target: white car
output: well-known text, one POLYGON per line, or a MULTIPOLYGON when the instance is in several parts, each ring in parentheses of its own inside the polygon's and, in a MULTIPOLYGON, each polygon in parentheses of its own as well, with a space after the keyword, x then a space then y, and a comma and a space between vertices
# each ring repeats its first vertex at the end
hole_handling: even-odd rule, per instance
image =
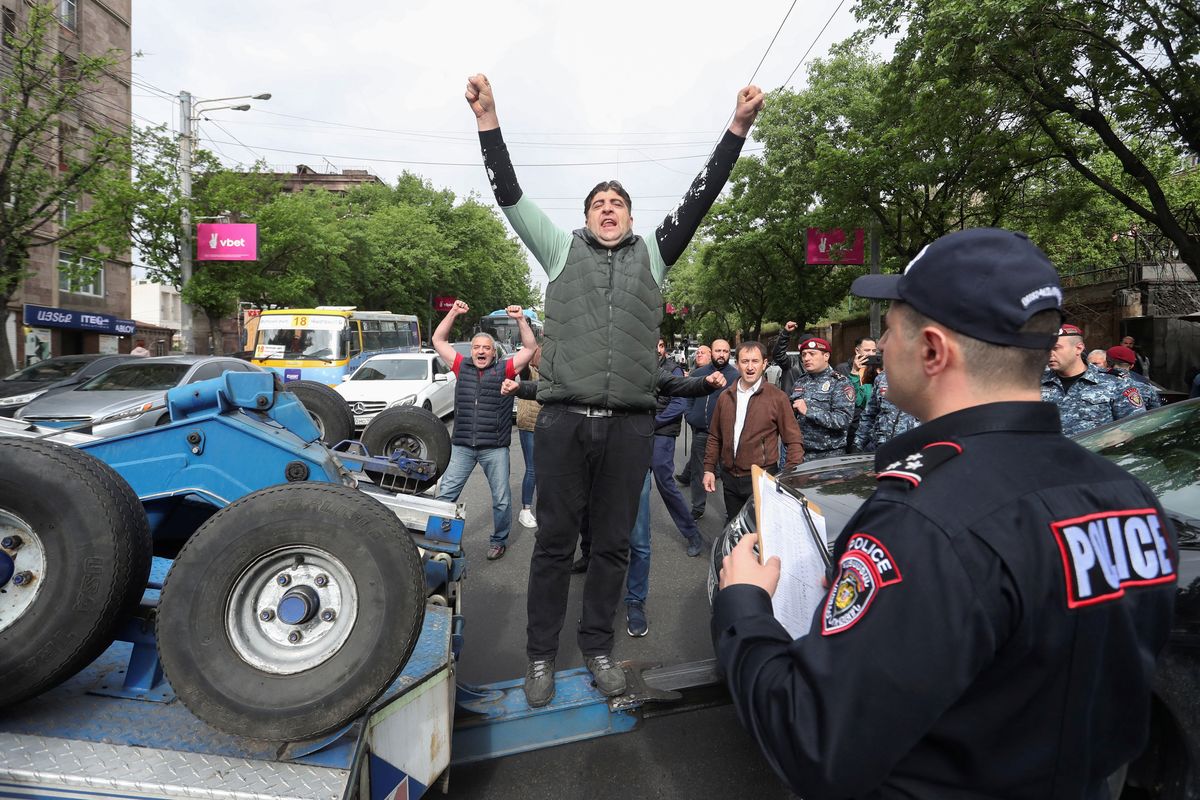
POLYGON ((376 355, 365 361, 339 385, 333 387, 347 402, 353 414, 355 427, 360 429, 366 426, 375 415, 386 408, 398 406, 423 407, 442 418, 453 413, 456 377, 437 355, 432 353, 393 353, 376 355))

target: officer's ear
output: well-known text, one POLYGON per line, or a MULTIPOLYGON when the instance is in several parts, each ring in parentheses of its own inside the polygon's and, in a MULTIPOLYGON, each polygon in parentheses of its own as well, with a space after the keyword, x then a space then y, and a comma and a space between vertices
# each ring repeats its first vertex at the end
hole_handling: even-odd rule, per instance
POLYGON ((945 372, 948 368, 963 361, 963 352, 955 337, 942 327, 935 325, 925 325, 918 334, 918 351, 923 372, 928 379, 945 372))

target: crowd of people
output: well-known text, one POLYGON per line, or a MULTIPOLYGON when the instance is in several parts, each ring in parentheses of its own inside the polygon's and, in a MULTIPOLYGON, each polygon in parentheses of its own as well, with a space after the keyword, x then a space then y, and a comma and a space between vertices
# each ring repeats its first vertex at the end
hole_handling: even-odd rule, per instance
POLYGON ((854 281, 856 295, 890 302, 884 336, 860 339, 836 366, 828 339, 802 333, 795 357, 788 346, 799 325, 787 321, 772 350, 761 342, 716 340, 699 350, 691 377, 669 361, 660 332, 663 282, 726 181, 764 100, 757 86, 741 89, 729 127, 680 203, 649 237, 632 234, 632 199, 617 180, 598 183, 583 200, 584 228, 563 232, 522 192, 500 130, 492 86, 483 74, 469 77, 465 96, 476 118, 484 164, 500 209, 548 276, 541 348, 522 325, 522 350, 499 363, 485 333, 474 338, 469 362, 449 349, 446 335, 466 307, 453 309, 434 334, 434 344, 458 374, 454 450, 439 496, 454 499, 476 463, 482 465, 492 488, 495 521, 487 558, 503 558, 511 522, 507 457, 514 395, 529 403, 519 426, 526 463, 520 522, 536 527, 527 588, 525 700, 534 708, 555 698, 555 662, 572 573, 584 578, 577 642, 597 691, 610 697, 626 692, 625 670, 613 657, 615 613, 623 595, 629 636, 647 634, 651 485, 655 485, 690 556, 707 545, 697 525, 720 481, 727 519, 748 499, 754 466, 773 472, 854 452, 874 452, 879 487, 836 539, 826 595, 808 634, 794 640, 772 614, 780 560, 760 560, 752 532, 723 561, 711 622, 714 650, 740 718, 781 778, 800 796, 926 796, 1103 797, 1106 778, 1137 753, 1146 739, 1154 658, 1167 638, 1177 559, 1171 525, 1148 487, 1063 436, 1146 410, 1152 391, 1131 341, 1106 350, 1104 367, 1086 361, 1082 329, 1063 321, 1061 288, 1052 263, 1024 235, 997 229, 967 229, 930 242, 900 275, 870 275, 854 281), (685 472, 673 477, 676 441, 685 421, 693 436, 685 472), (675 483, 691 485, 689 504, 675 483))

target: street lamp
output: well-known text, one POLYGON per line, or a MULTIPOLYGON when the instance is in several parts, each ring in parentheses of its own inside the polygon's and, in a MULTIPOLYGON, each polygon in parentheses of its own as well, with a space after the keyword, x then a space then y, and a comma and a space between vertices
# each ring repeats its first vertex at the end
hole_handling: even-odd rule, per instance
MULTIPOLYGON (((181 272, 181 293, 192 277, 192 236, 190 211, 187 205, 191 198, 192 186, 191 182, 194 139, 194 124, 201 119, 202 114, 220 110, 249 111, 251 104, 232 104, 227 101, 252 99, 257 100, 269 100, 272 95, 268 93, 209 99, 193 102, 193 96, 185 90, 179 93, 181 130, 179 141, 180 151, 181 191, 183 202, 181 217, 183 236, 180 260, 181 272), (213 106, 214 102, 227 104, 213 106)), ((181 345, 184 353, 194 353, 193 328, 193 311, 190 304, 181 301, 181 345)))

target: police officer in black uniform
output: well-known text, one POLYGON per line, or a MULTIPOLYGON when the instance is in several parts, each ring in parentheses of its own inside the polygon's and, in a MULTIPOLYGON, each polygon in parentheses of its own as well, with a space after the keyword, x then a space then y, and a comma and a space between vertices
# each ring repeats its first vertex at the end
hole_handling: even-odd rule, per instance
POLYGON ((926 247, 900 276, 863 276, 854 282, 855 295, 892 300, 883 350, 894 403, 927 423, 885 444, 877 454, 878 488, 838 537, 828 595, 814 613, 810 633, 794 641, 772 615, 771 597, 780 576, 776 559, 762 566, 752 552, 757 536, 747 535, 724 562, 713 618, 714 645, 740 717, 784 781, 803 798, 1106 798, 1106 778, 1137 755, 1147 741, 1153 661, 1168 637, 1178 557, 1174 534, 1151 490, 1121 469, 1062 436, 1057 407, 1040 401, 1039 378, 1060 322, 1061 291, 1053 265, 1024 235, 996 229, 972 229, 949 234, 926 247))

